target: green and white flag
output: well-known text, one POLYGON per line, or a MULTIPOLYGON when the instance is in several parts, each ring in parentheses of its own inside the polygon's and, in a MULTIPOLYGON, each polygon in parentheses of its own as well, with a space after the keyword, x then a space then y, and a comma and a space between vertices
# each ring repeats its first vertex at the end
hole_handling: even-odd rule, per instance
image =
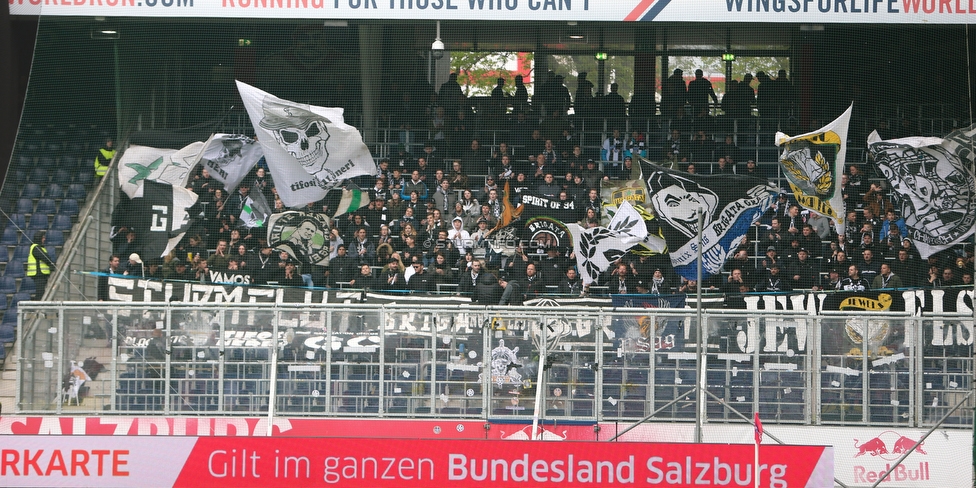
POLYGON ((118 172, 120 187, 130 198, 135 198, 141 188, 144 181, 155 181, 167 184, 180 188, 185 188, 192 168, 199 162, 204 142, 195 142, 179 150, 155 148, 146 146, 132 145, 125 149, 118 164, 118 172))
POLYGON ((272 211, 260 188, 256 184, 250 192, 242 207, 242 211, 239 217, 246 227, 250 228, 263 227, 272 211))
POLYGON ((336 211, 333 217, 334 218, 347 213, 353 212, 368 205, 370 200, 368 194, 364 191, 358 188, 348 189, 343 188, 342 191, 342 195, 336 211))

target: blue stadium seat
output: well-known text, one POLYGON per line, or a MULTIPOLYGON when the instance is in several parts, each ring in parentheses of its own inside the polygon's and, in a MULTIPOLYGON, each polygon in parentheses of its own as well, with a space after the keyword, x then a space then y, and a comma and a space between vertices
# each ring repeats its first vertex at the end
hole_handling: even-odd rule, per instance
POLYGON ((8 325, 0 325, 0 344, 13 343, 16 339, 16 331, 15 327, 8 325))
POLYGON ((18 260, 26 262, 29 251, 30 244, 24 243, 16 246, 13 252, 12 260, 18 260))
POLYGON ((11 304, 10 309, 16 310, 19 303, 23 301, 27 301, 31 300, 30 294, 22 291, 21 292, 15 293, 11 300, 11 304))
POLYGON ((65 186, 72 184, 74 179, 72 171, 68 169, 69 165, 73 167, 74 163, 63 160, 61 165, 55 170, 54 176, 52 182, 55 184, 65 186))
POLYGON ((41 197, 41 188, 39 184, 34 183, 30 183, 23 185, 20 197, 22 199, 36 199, 41 197))
POLYGON ((7 227, 12 227, 18 230, 24 230, 26 227, 26 219, 24 213, 16 213, 8 216, 8 222, 7 227))
POLYGON ((6 266, 4 272, 4 276, 9 276, 15 278, 23 278, 25 275, 24 261, 10 260, 6 266))
POLYGON ((26 293, 30 295, 34 295, 37 290, 36 285, 32 277, 26 277, 21 280, 19 292, 26 293))
POLYGON ((8 325, 16 328, 17 322, 17 309, 14 305, 5 310, 2 316, 2 321, 0 321, 0 325, 8 325))
POLYGON ((70 184, 64 198, 76 199, 74 200, 82 201, 86 199, 87 193, 84 185, 80 183, 74 183, 70 184))
POLYGON ((49 174, 46 168, 40 167, 36 167, 31 170, 29 177, 29 182, 34 183, 47 185, 49 182, 49 174))
POLYGON ((42 198, 38 200, 37 205, 35 209, 35 214, 44 214, 53 215, 56 211, 56 204, 53 198, 42 198))
MULTIPOLYGON (((11 295, 17 292, 17 284, 15 279, 11 277, 5 276, 0 277, 0 295, 11 295)), ((3 301, 4 308, 6 305, 6 298, 4 296, 3 301)))
POLYGON ((49 258, 50 258, 52 262, 57 263, 57 259, 56 246, 52 245, 46 245, 45 250, 49 258))
POLYGON ((9 226, 4 229, 2 236, 0 236, 0 246, 14 246, 18 244, 20 234, 18 230, 11 226, 9 226))
POLYGON ((53 223, 51 227, 52 230, 66 231, 70 231, 73 225, 70 215, 59 214, 55 215, 53 223))
POLYGON ((63 231, 56 229, 52 229, 47 232, 47 237, 46 244, 49 246, 63 246, 65 241, 64 235, 63 231))
POLYGON ((58 214, 62 215, 75 216, 80 212, 80 208, 77 200, 69 198, 62 200, 60 208, 58 210, 58 214))
POLYGON ((0 247, 0 264, 4 263, 8 263, 10 258, 10 253, 7 248, 0 247))
POLYGON ((15 169, 21 169, 25 170, 31 168, 34 163, 33 159, 29 156, 23 154, 18 156, 16 164, 15 169))
POLYGON ((64 188, 61 184, 57 183, 52 183, 46 187, 43 194, 44 197, 55 199, 60 199, 64 197, 64 188))
POLYGON ((57 152, 50 152, 46 154, 39 157, 37 163, 37 168, 42 168, 46 170, 51 170, 55 168, 56 164, 55 157, 52 156, 57 152))
POLYGON ((48 215, 45 213, 34 213, 31 217, 27 227, 27 231, 47 230, 50 226, 48 215))
POLYGON ((79 183, 86 185, 92 184, 94 181, 94 172, 92 168, 84 165, 80 165, 82 166, 76 176, 79 183))
POLYGON ((21 198, 17 200, 15 208, 15 212, 23 214, 29 214, 33 212, 33 200, 29 198, 21 198))

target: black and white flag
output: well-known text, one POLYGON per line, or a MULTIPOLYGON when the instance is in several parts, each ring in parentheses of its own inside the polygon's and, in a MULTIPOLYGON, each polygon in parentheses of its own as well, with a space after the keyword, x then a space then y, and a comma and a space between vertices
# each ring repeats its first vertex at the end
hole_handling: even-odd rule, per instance
POLYGON ((241 213, 239 217, 241 222, 248 228, 263 227, 272 213, 272 210, 259 186, 255 184, 249 193, 247 198, 243 204, 241 213))
POLYGON ((249 172, 264 155, 262 147, 253 139, 243 135, 218 133, 211 136, 209 140, 205 143, 200 156, 200 164, 204 165, 214 179, 224 184, 227 192, 233 192, 249 172))
POLYGON ((572 235, 574 252, 580 277, 584 284, 590 284, 596 281, 601 273, 609 269, 612 263, 643 241, 647 236, 647 229, 642 217, 628 201, 622 201, 608 227, 598 227, 584 228, 574 223, 566 225, 572 235))
POLYGON ((137 252, 142 258, 160 258, 170 253, 181 240, 191 224, 188 209, 196 203, 198 196, 187 189, 151 180, 144 180, 140 185, 133 199, 123 198, 113 215, 113 225, 124 226, 136 232, 137 252), (117 221, 115 215, 122 219, 117 221))
POLYGON ((703 213, 702 244, 701 250, 703 278, 719 273, 724 262, 745 238, 749 229, 773 203, 778 190, 763 179, 742 175, 701 176, 664 168, 641 159, 642 179, 646 182, 649 195, 647 205, 651 205, 661 222, 661 226, 673 266, 678 274, 690 280, 696 280, 699 254, 698 243, 698 211, 703 213))
POLYGON ((308 213, 293 211, 273 214, 268 221, 268 242, 271 247, 286 252, 293 258, 304 264, 327 266, 329 262, 330 251, 329 246, 329 236, 331 219, 328 215, 320 213, 308 213))
POLYGON ((323 199, 329 191, 348 179, 356 176, 376 174, 377 167, 357 128, 344 123, 343 109, 321 107, 288 101, 238 81, 237 86, 262 148, 281 200, 288 207, 300 207, 323 199))
POLYGON ((896 202, 914 243, 923 259, 965 240, 973 234, 976 221, 976 178, 972 169, 975 159, 972 150, 972 139, 976 129, 975 125, 950 133, 946 138, 916 137, 882 141, 876 131, 869 135, 867 142, 875 164, 891 185, 896 202))

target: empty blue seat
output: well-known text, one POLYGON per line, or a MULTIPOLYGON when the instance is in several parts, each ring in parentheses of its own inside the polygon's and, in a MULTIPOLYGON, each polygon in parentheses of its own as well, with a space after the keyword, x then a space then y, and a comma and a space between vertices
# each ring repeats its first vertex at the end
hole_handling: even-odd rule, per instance
POLYGON ((26 277, 21 280, 19 292, 26 293, 30 295, 34 295, 37 290, 36 285, 32 277, 26 277))
POLYGON ((58 210, 58 214, 73 216, 78 215, 80 208, 77 200, 69 198, 62 200, 60 208, 58 210))
POLYGON ((46 168, 40 167, 35 167, 30 171, 29 178, 30 183, 44 184, 45 185, 49 183, 49 174, 46 168))
POLYGON ((64 197, 64 187, 59 183, 50 183, 45 189, 43 195, 45 197, 55 199, 60 199, 64 197))
POLYGON ((17 213, 9 215, 7 227, 12 227, 18 230, 24 230, 26 227, 26 216, 22 213, 17 213))
POLYGON ((16 260, 26 262, 28 256, 29 250, 29 244, 25 243, 24 244, 20 244, 15 247, 11 261, 16 260))
POLYGON ((16 339, 16 330, 14 326, 8 325, 0 325, 0 344, 13 343, 16 339))
POLYGON ((53 263, 56 263, 57 261, 56 246, 52 245, 46 245, 45 250, 48 256, 53 263))
POLYGON ((31 298, 29 293, 23 292, 18 292, 12 297, 10 309, 16 310, 19 303, 23 301, 29 301, 31 298))
POLYGON ((52 180, 54 184, 65 186, 72 184, 74 181, 74 175, 73 170, 75 164, 73 158, 70 160, 66 156, 62 161, 61 165, 56 169, 52 180))
POLYGON ((30 221, 28 224, 27 229, 28 231, 47 230, 50 226, 48 216, 46 213, 34 213, 31 217, 30 221))
POLYGON ((19 231, 15 228, 11 226, 7 226, 4 230, 0 239, 0 246, 14 246, 18 244, 19 238, 19 231))
POLYGON ((24 261, 10 260, 6 266, 4 272, 4 276, 9 276, 15 278, 21 278, 25 276, 25 267, 24 261))
POLYGON ((56 229, 52 229, 47 232, 47 237, 46 244, 49 246, 63 246, 65 241, 64 235, 63 231, 56 229))
POLYGON ((42 198, 40 200, 39 198, 34 214, 48 214, 53 215, 56 211, 56 204, 53 198, 42 198))
POLYGON ((52 230, 66 231, 70 231, 73 224, 70 215, 59 214, 55 215, 53 223, 51 227, 52 230))
POLYGON ((39 184, 35 183, 26 183, 22 188, 20 197, 23 199, 36 199, 41 197, 41 188, 39 184))
POLYGON ((89 169, 91 168, 82 168, 77 174, 77 181, 82 184, 88 185, 94 182, 94 172, 89 169))
POLYGON ((81 201, 86 199, 87 193, 84 185, 80 183, 71 183, 68 187, 65 198, 73 199, 81 201))
MULTIPOLYGON (((4 276, 0 278, 0 295, 9 295, 13 294, 17 292, 17 286, 16 281, 13 277, 4 276)), ((6 305, 6 299, 4 296, 2 300, 5 308, 6 305)))
POLYGON ((47 185, 51 178, 48 173, 46 168, 38 166, 31 170, 30 174, 27 178, 28 183, 34 183, 47 185))
POLYGON ((17 200, 15 208, 15 213, 29 214, 33 212, 33 200, 30 198, 21 198, 17 200))
POLYGON ((17 307, 11 306, 4 311, 2 321, 0 321, 0 325, 8 325, 16 328, 17 322, 17 307))
POLYGON ((37 163, 37 167, 42 168, 46 170, 54 169, 56 165, 55 157, 51 156, 57 152, 50 152, 46 154, 39 157, 37 163))
POLYGON ((30 169, 34 163, 33 158, 27 155, 22 154, 18 156, 17 161, 15 168, 25 170, 30 169))

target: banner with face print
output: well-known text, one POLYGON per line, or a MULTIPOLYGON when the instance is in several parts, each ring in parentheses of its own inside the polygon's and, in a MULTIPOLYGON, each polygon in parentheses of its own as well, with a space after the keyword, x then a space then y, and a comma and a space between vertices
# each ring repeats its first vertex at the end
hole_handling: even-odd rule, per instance
POLYGON ((652 206, 659 220, 675 272, 688 279, 697 280, 697 265, 699 254, 697 238, 699 209, 703 214, 702 261, 703 277, 717 274, 726 260, 745 238, 748 230, 772 204, 778 191, 763 179, 742 175, 703 176, 685 173, 661 167, 642 159, 640 164, 649 195, 648 204, 652 206))
POLYGON ((282 202, 289 207, 298 207, 323 199, 327 193, 347 179, 357 176, 376 174, 377 167, 358 129, 343 122, 343 109, 319 107, 285 100, 238 81, 237 86, 262 148, 282 202))
POLYGON ((841 176, 844 172, 845 165, 847 133, 853 105, 838 118, 826 126, 813 132, 793 137, 780 133, 776 133, 776 144, 782 148, 780 155, 780 165, 789 182, 795 198, 800 205, 832 220, 838 233, 844 233, 845 206, 841 189, 841 176))
POLYGON ((879 170, 891 184, 894 199, 909 230, 910 235, 923 259, 963 241, 973 234, 976 221, 976 179, 973 172, 972 136, 976 131, 976 125, 950 133, 945 139, 916 137, 882 141, 876 130, 868 138, 869 149, 879 170))
POLYGON ((329 237, 331 219, 325 214, 289 211, 272 215, 268 222, 268 244, 275 249, 286 252, 293 258, 302 263, 325 266, 329 264, 329 237))

